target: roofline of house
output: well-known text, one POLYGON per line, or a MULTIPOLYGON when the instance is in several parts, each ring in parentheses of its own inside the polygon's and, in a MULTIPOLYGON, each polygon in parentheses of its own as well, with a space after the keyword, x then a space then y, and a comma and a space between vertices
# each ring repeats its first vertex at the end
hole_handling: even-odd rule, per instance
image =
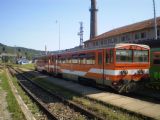
MULTIPOLYGON (((124 26, 108 31, 97 36, 91 40, 88 40, 83 43, 85 43, 98 40, 101 39, 108 38, 106 37, 111 37, 123 34, 132 32, 141 30, 149 28, 152 28, 154 25, 154 19, 148 19, 150 20, 146 20, 139 22, 124 26)), ((160 26, 160 17, 157 17, 157 26, 160 26)))

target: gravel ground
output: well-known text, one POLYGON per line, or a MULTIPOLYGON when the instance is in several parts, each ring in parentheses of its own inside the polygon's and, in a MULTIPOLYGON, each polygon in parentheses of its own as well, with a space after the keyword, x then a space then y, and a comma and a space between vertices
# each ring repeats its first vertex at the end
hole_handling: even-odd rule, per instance
POLYGON ((24 82, 22 79, 21 83, 22 81, 23 85, 25 85, 30 91, 31 92, 39 99, 45 103, 46 103, 46 104, 50 111, 52 111, 56 116, 58 118, 61 120, 73 120, 78 119, 82 120, 87 119, 86 117, 82 115, 78 112, 75 111, 68 106, 67 106, 62 103, 56 98, 55 98, 52 96, 51 96, 47 93, 41 90, 29 82, 24 80, 24 82))
POLYGON ((8 104, 7 106, 6 97, 6 92, 2 90, 1 85, 1 79, 0 82, 0 120, 12 120, 11 117, 11 116, 7 108, 8 104))

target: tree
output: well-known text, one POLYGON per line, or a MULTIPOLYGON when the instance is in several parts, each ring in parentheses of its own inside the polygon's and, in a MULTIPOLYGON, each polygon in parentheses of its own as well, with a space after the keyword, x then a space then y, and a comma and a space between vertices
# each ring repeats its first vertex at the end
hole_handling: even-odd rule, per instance
POLYGON ((17 54, 18 58, 21 58, 21 50, 22 49, 18 48, 18 56, 17 54))
POLYGON ((4 46, 3 45, 2 51, 5 52, 6 50, 4 46))

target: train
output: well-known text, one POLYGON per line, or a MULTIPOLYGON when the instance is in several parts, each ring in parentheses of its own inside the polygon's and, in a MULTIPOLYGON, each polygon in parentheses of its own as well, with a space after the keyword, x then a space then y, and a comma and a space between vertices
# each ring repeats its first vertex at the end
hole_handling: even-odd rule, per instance
POLYGON ((151 56, 151 61, 150 74, 150 78, 155 81, 159 80, 158 81, 160 80, 160 49, 152 49, 151 56))
POLYGON ((72 80, 77 82, 92 85, 96 85, 106 87, 110 87, 120 93, 127 92, 131 92, 137 89, 138 86, 144 82, 148 81, 149 79, 150 57, 150 47, 146 45, 138 44, 123 43, 119 43, 111 46, 98 48, 83 48, 75 50, 66 50, 51 54, 38 57, 37 60, 35 68, 38 71, 48 73, 57 76, 72 80))

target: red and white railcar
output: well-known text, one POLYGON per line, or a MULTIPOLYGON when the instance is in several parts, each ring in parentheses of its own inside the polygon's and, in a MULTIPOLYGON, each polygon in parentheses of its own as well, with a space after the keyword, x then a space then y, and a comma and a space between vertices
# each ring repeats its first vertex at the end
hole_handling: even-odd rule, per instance
POLYGON ((81 82, 85 82, 91 84, 97 84, 105 86, 109 86, 115 89, 120 92, 128 91, 133 89, 140 81, 146 80, 149 78, 150 56, 150 50, 149 46, 145 45, 133 44, 126 43, 122 44, 117 44, 111 47, 97 48, 88 49, 84 49, 73 51, 64 51, 56 54, 39 57, 36 68, 39 71, 44 71, 53 74, 57 75, 61 75, 62 77, 67 78, 81 82))

